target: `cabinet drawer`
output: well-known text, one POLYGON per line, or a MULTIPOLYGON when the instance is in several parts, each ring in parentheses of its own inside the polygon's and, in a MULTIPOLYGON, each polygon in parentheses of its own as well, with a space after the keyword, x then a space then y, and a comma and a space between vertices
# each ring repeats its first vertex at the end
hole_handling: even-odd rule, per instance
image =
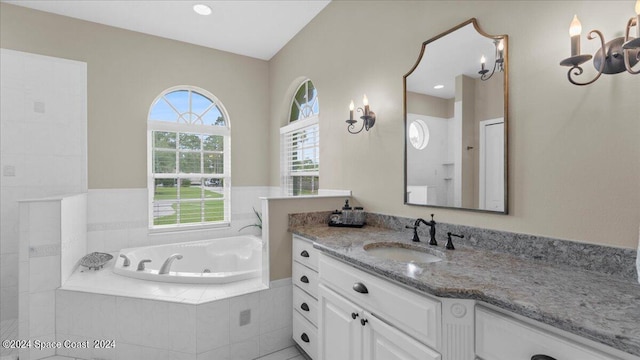
POLYGON ((296 262, 293 262, 292 271, 292 276, 293 284, 306 291, 312 296, 317 299, 318 283, 318 274, 314 271, 296 262))
POLYGON ((294 309, 300 313, 300 314, 317 327, 318 312, 317 305, 318 304, 317 300, 312 297, 308 294, 296 286, 293 286, 293 305, 294 309))
POLYGON ((317 250, 313 248, 313 243, 309 240, 294 235, 292 248, 293 254, 293 260, 298 262, 316 271, 318 270, 318 254, 317 250))
POLYGON ((619 358, 610 356, 596 350, 531 325, 522 322, 518 320, 481 307, 476 307, 476 354, 486 360, 499 360, 530 359, 534 355, 540 354, 550 356, 558 360, 615 360, 619 358))
POLYGON ((306 320, 298 313, 294 310, 293 315, 293 340, 313 359, 317 358, 318 341, 317 332, 314 326, 306 320))
POLYGON ((437 350, 441 349, 441 306, 440 302, 429 297, 417 294, 400 286, 355 268, 322 254, 319 263, 319 276, 322 283, 348 298, 357 305, 373 312, 379 317, 425 344, 437 350), (354 285, 358 283, 364 285, 368 293, 361 293, 354 290, 354 285))

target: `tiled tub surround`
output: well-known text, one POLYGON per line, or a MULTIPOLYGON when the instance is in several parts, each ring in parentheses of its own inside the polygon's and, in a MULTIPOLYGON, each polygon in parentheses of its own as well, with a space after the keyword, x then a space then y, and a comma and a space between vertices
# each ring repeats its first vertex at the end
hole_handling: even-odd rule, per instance
MULTIPOLYGON (((123 278, 129 283, 123 287, 133 292, 134 283, 145 283, 151 286, 157 285, 155 298, 138 298, 127 296, 125 291, 111 295, 69 290, 65 287, 56 291, 56 340, 84 341, 98 339, 114 339, 117 347, 111 350, 75 349, 60 349, 57 354, 85 359, 112 359, 125 360, 154 359, 163 360, 186 359, 251 359, 283 349, 293 345, 291 308, 292 288, 290 279, 279 280, 271 283, 272 288, 246 293, 248 283, 238 282, 234 290, 226 285, 190 285, 194 299, 189 299, 189 290, 184 285, 147 282, 135 279, 123 278), (208 287, 207 294, 201 294, 199 300, 195 300, 195 292, 208 287), (175 292, 173 301, 169 301, 171 291, 175 292), (204 301, 218 296, 218 300, 204 301)), ((88 276, 100 274, 104 279, 108 277, 109 269, 83 274, 88 276)), ((75 273, 68 283, 74 281, 75 273)))
POLYGON ((252 227, 239 231, 244 226, 257 223, 253 208, 261 212, 261 204, 260 197, 269 195, 271 191, 270 187, 233 186, 231 190, 231 226, 217 228, 185 231, 161 232, 149 233, 148 224, 148 192, 147 188, 131 189, 90 189, 88 193, 87 236, 87 252, 107 252, 115 255, 120 249, 144 246, 157 245, 250 234, 259 235, 259 229, 252 227))
POLYGON ((403 242, 428 248, 428 233, 421 233, 422 243, 411 243, 411 230, 404 227, 416 220, 375 214, 367 214, 367 226, 361 229, 332 228, 325 225, 329 212, 290 215, 290 232, 315 241, 314 246, 323 252, 386 278, 399 282, 423 292, 446 298, 471 299, 484 302, 636 356, 640 356, 640 287, 630 275, 627 267, 633 266, 635 252, 597 246, 441 223, 437 224, 439 252, 443 253, 444 261, 409 268, 403 263, 380 259, 367 254, 362 246, 376 242, 403 242), (444 250, 447 231, 465 234, 465 241, 455 238, 456 251, 444 250), (612 261, 601 259, 603 254, 612 257, 612 261), (540 247, 551 246, 549 250, 540 247), (624 269, 616 271, 616 266, 624 269))

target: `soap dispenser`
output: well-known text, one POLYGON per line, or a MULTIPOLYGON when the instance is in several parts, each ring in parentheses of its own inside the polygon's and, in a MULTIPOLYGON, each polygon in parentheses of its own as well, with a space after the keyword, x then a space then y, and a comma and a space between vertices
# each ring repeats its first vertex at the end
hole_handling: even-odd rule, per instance
POLYGON ((354 224, 353 223, 353 216, 354 216, 352 208, 349 204, 349 200, 347 199, 346 198, 345 203, 345 204, 342 209, 342 223, 348 225, 354 224))

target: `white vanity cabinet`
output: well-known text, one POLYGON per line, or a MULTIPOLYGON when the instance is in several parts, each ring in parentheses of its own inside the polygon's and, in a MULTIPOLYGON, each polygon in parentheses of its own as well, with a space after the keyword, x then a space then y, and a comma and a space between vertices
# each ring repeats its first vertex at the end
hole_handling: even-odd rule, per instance
POLYGON ((545 355, 554 360, 640 360, 638 357, 599 343, 474 300, 436 297, 413 291, 402 285, 362 270, 314 249, 311 241, 294 235, 293 244, 293 332, 294 340, 315 360, 482 360, 532 360, 533 355, 545 355))
MULTIPOLYGON (((517 359, 530 360, 535 355, 544 355, 557 360, 618 360, 622 358, 608 353, 615 349, 605 349, 601 351, 589 345, 603 347, 596 344, 588 344, 587 339, 572 340, 564 336, 558 331, 551 332, 532 324, 521 321, 511 316, 488 309, 482 306, 476 306, 476 353, 479 358, 485 360, 512 360, 517 359)), ((630 357, 620 354, 623 358, 638 359, 637 357, 630 357)))
POLYGON ((318 321, 319 337, 318 358, 324 360, 371 360, 378 359, 382 360, 405 359, 440 360, 441 356, 436 350, 440 345, 440 302, 425 296, 421 296, 401 287, 340 262, 325 255, 321 255, 319 265, 319 317, 318 321))
POLYGON ((317 354, 318 338, 317 334, 318 314, 318 251, 314 249, 311 241, 295 235, 293 235, 292 256, 293 260, 292 265, 293 299, 293 340, 313 359, 317 359, 317 354))
POLYGON ((318 351, 319 359, 347 360, 441 360, 440 354, 382 321, 372 314, 321 284, 319 289, 320 315, 320 347, 318 351))

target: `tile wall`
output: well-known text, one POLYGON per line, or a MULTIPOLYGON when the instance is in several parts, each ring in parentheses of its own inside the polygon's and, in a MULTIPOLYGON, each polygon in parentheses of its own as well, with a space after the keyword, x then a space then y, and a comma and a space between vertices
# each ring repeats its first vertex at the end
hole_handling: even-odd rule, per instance
POLYGON ((19 209, 18 200, 64 194, 82 193, 87 191, 86 128, 86 63, 26 53, 0 48, 0 76, 2 80, 0 92, 0 174, 1 219, 0 236, 0 320, 18 319, 18 287, 19 209))
MULTIPOLYGON (((86 193, 68 197, 20 201, 20 212, 19 279, 18 283, 19 293, 19 309, 18 338, 24 340, 55 341, 55 291, 72 272, 79 258, 77 254, 84 254, 85 248, 86 221, 84 221, 86 210, 86 193)), ((39 359, 55 354, 55 349, 37 350, 33 349, 21 349, 19 353, 21 359, 39 359)))

